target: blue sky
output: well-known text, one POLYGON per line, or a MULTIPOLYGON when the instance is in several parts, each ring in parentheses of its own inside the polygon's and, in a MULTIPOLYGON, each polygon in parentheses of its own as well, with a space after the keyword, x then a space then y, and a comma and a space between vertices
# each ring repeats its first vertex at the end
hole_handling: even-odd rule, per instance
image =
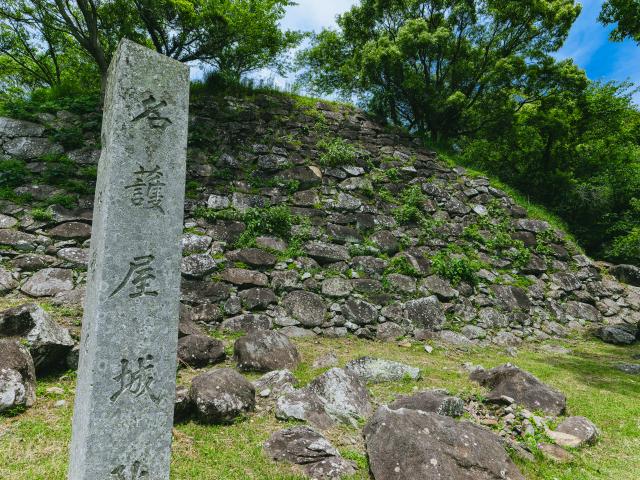
MULTIPOLYGON (((585 69, 589 78, 596 80, 615 80, 620 81, 629 80, 640 83, 640 47, 630 40, 620 43, 609 42, 608 37, 609 29, 596 22, 603 0, 584 0, 582 12, 574 24, 565 45, 557 54, 557 58, 573 58, 578 65, 585 69)), ((357 0, 297 0, 298 6, 290 7, 282 23, 283 28, 310 31, 316 31, 335 25, 335 16, 349 9, 357 0)), ((290 79, 275 78, 276 82, 282 85, 290 81, 290 79)), ((636 95, 636 102, 640 104, 640 93, 636 95)))

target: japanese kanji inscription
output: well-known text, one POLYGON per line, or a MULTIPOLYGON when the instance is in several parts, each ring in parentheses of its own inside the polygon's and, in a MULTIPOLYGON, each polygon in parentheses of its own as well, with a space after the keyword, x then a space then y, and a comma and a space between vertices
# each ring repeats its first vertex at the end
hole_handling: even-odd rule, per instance
POLYGON ((72 480, 168 480, 175 391, 176 360, 181 254, 180 244, 183 222, 189 80, 189 67, 129 41, 122 41, 113 58, 108 77, 102 135, 102 154, 99 162, 84 313, 68 478, 72 480))

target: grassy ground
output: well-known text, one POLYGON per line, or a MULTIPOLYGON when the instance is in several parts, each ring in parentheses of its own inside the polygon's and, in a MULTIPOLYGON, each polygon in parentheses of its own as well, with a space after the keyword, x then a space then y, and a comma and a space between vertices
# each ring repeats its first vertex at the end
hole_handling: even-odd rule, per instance
MULTIPOLYGON (((310 368, 314 358, 333 351, 342 363, 362 355, 372 355, 403 361, 422 368, 423 379, 371 386, 374 402, 381 404, 393 399, 396 394, 434 387, 446 388, 461 395, 482 393, 482 389, 469 381, 461 366, 465 361, 490 367, 509 361, 532 372, 542 380, 562 390, 567 395, 569 412, 573 415, 583 415, 593 420, 602 430, 602 438, 596 446, 575 452, 575 461, 561 465, 545 461, 519 464, 528 479, 570 480, 597 479, 637 479, 640 466, 640 379, 617 371, 613 366, 640 352, 640 346, 620 348, 589 340, 578 340, 562 343, 574 351, 569 355, 554 355, 533 346, 522 348, 515 359, 496 349, 480 349, 464 352, 437 346, 433 353, 427 354, 419 343, 408 348, 348 338, 340 340, 316 339, 297 341, 305 363, 295 372, 302 384, 323 371, 310 368)), ((272 403, 263 400, 254 414, 232 426, 207 426, 192 422, 177 425, 174 432, 172 479, 203 479, 245 480, 250 479, 293 480, 302 478, 291 466, 274 464, 262 454, 262 444, 271 432, 287 425, 274 419, 272 403)), ((38 403, 26 412, 0 417, 0 478, 7 480, 60 480, 65 478, 75 375, 69 373, 60 377, 43 378, 38 382, 38 403), (61 387, 65 394, 47 394, 45 390, 54 386, 61 387), (58 399, 67 401, 63 407, 53 406, 58 399)), ((369 479, 359 430, 343 427, 329 431, 328 436, 345 456, 356 461, 362 467, 355 479, 369 479)), ((181 369, 178 382, 185 383, 197 372, 181 369)))

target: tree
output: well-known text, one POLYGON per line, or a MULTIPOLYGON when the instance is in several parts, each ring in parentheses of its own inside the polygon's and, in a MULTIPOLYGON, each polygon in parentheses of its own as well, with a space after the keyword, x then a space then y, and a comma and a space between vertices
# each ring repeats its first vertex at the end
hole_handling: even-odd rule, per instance
POLYGON ((121 38, 127 38, 149 46, 161 53, 183 62, 203 61, 234 76, 238 76, 259 68, 281 65, 284 52, 298 44, 302 37, 300 33, 280 30, 278 23, 284 15, 286 6, 295 4, 290 0, 1 0, 0 5, 0 21, 7 38, 5 55, 11 54, 24 71, 29 68, 45 78, 44 83, 51 83, 56 75, 56 54, 70 38, 96 66, 104 90, 108 67, 116 45, 121 38), (28 31, 39 31, 39 38, 30 42, 22 41, 28 31), (35 57, 40 61, 32 69, 35 57))
MULTIPOLYGON (((527 95, 530 77, 540 75, 539 71, 552 63, 548 55, 560 48, 581 8, 573 0, 474 0, 361 0, 360 4, 338 18, 338 31, 324 30, 312 40, 312 46, 301 55, 300 63, 306 69, 301 80, 318 92, 351 95, 355 91, 373 109, 396 124, 406 125, 411 129, 430 133, 435 138, 447 138, 476 131, 488 122, 499 121, 506 108, 521 108, 531 100, 527 95)), ((535 98, 544 91, 531 92, 535 98)))
POLYGON ((610 34, 611 41, 622 41, 626 38, 632 39, 640 46, 640 0, 607 0, 603 5, 598 20, 605 25, 617 24, 610 34))

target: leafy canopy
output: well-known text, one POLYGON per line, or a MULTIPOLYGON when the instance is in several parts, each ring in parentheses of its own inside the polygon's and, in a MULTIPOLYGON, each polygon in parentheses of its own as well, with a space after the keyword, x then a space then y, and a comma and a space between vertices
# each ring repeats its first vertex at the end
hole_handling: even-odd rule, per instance
POLYGON ((436 137, 450 137, 463 133, 473 132, 488 122, 498 121, 505 111, 516 109, 546 92, 536 87, 536 80, 558 74, 566 65, 558 67, 549 55, 560 48, 581 8, 572 0, 363 0, 338 18, 338 30, 324 30, 313 38, 312 46, 300 55, 300 64, 306 69, 301 80, 314 90, 323 93, 340 93, 348 97, 355 93, 380 115, 415 130, 427 132, 436 137))

